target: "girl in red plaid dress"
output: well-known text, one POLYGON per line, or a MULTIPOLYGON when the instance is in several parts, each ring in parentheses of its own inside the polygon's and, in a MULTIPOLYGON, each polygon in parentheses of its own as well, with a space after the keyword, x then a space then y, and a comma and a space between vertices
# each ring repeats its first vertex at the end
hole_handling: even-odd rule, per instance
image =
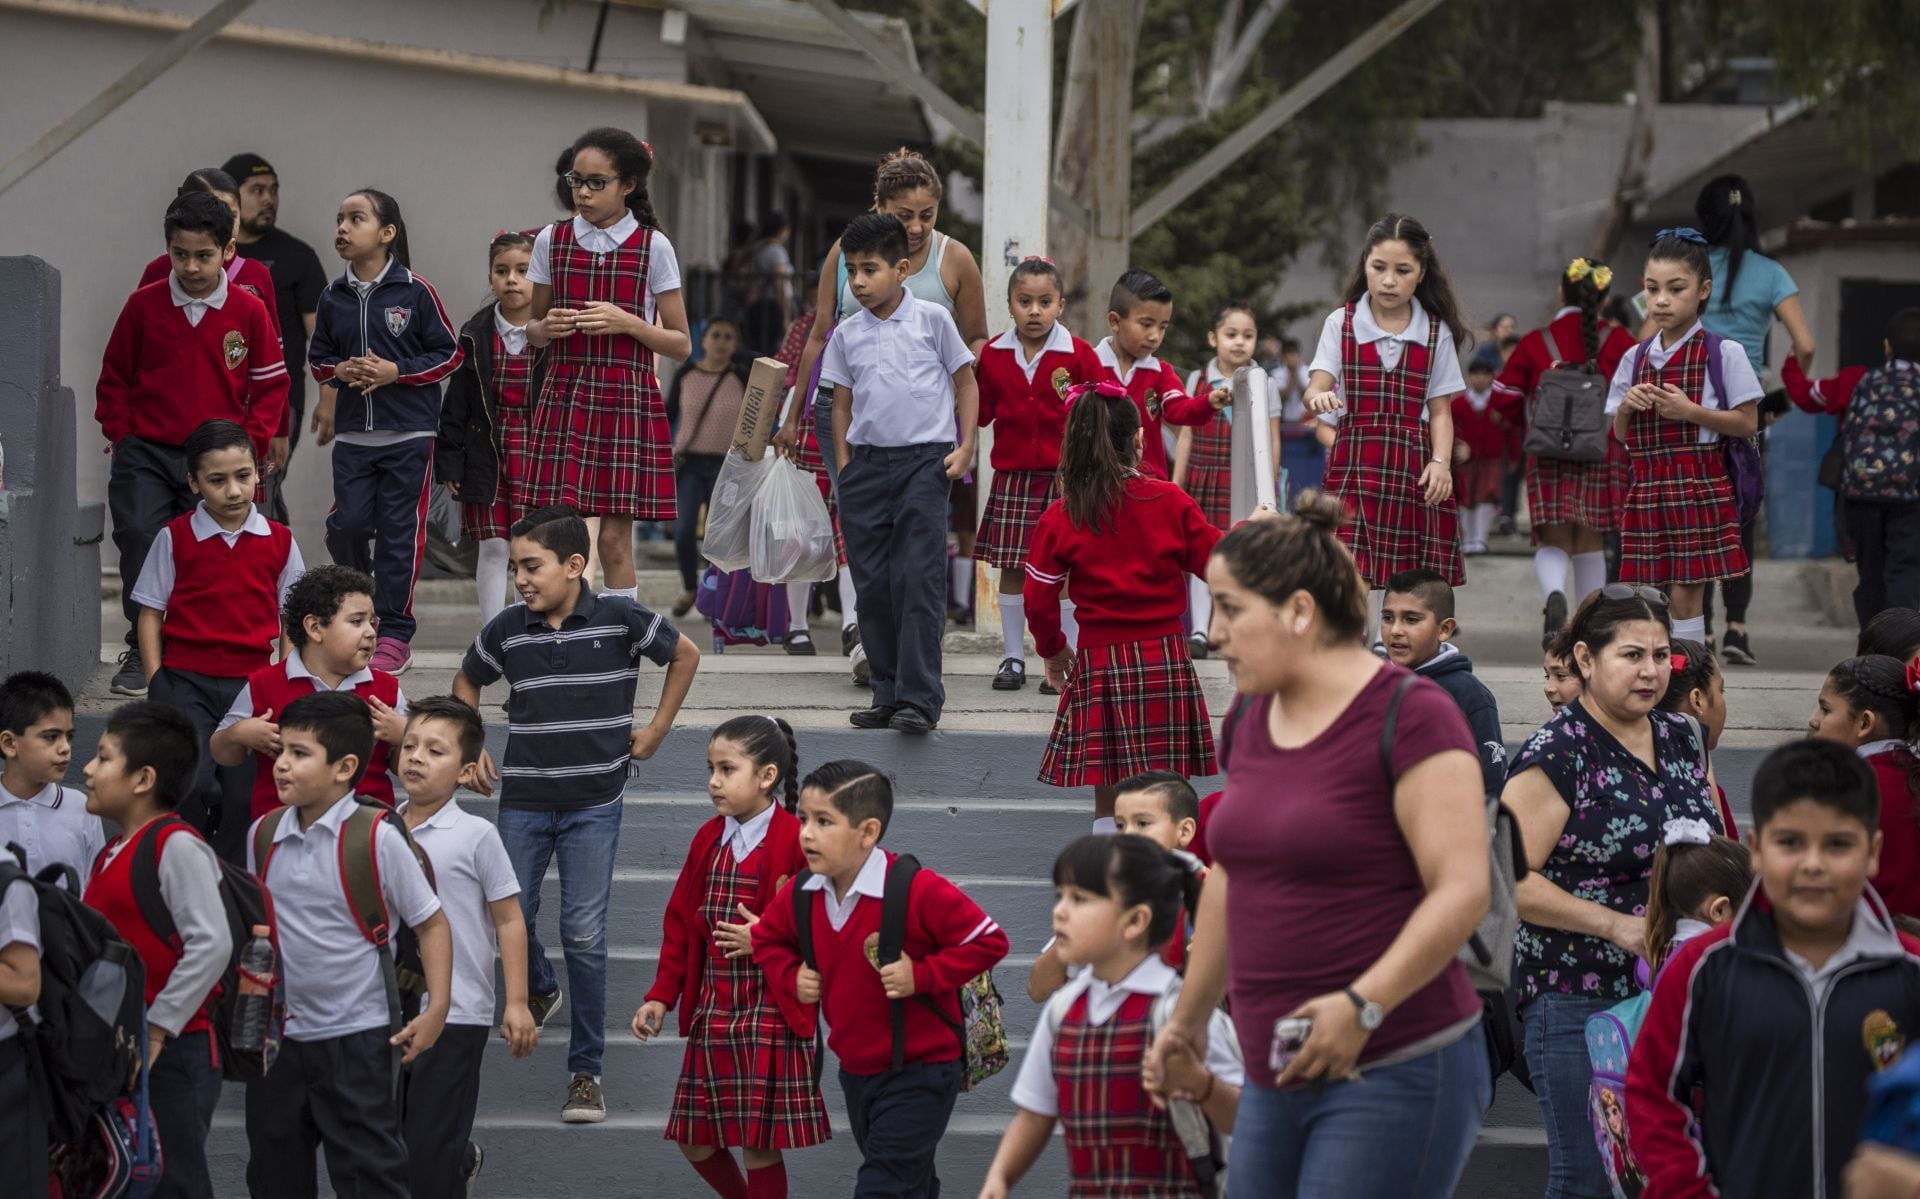
MULTIPOLYGON (((976 370, 980 393, 979 427, 994 428, 991 485, 975 548, 976 557, 1000 571, 998 591, 1005 654, 991 685, 996 690, 1018 690, 1026 682, 1025 653, 1024 567, 1035 523, 1058 496, 1057 477, 1070 390, 1099 380, 1103 368, 1090 347, 1059 323, 1065 286, 1052 259, 1029 257, 1016 267, 1009 281, 1008 300, 1013 326, 980 348, 976 370)), ((1043 679, 1041 694, 1055 694, 1043 679)))
POLYGON ((1139 409, 1122 386, 1110 380, 1074 391, 1062 443, 1059 498, 1048 508, 1035 528, 1025 567, 1024 609, 1050 683, 1063 691, 1038 777, 1053 787, 1095 787, 1095 832, 1112 832, 1117 783, 1144 771, 1164 768, 1192 778, 1210 775, 1216 769, 1209 719, 1185 638, 1186 576, 1202 573, 1220 534, 1185 491, 1141 472, 1142 433, 1139 409), (1069 645, 1060 624, 1060 597, 1070 578, 1080 628, 1077 645, 1069 645))
POLYGON ((1620 361, 1607 399, 1615 436, 1625 443, 1632 458, 1632 480, 1622 520, 1620 576, 1623 582, 1661 587, 1668 592, 1674 636, 1705 643, 1704 591, 1707 581, 1739 577, 1750 572, 1720 438, 1753 436, 1758 424, 1756 404, 1764 392, 1739 342, 1711 337, 1697 319, 1713 290, 1705 239, 1694 229, 1663 230, 1650 248, 1643 281, 1656 335, 1620 361), (1715 352, 1720 357, 1718 372, 1708 362, 1715 352))
POLYGON ((571 187, 576 215, 541 230, 534 242, 528 276, 533 285, 530 343, 547 349, 531 430, 527 508, 564 504, 600 521, 597 549, 607 592, 634 598, 633 520, 672 520, 675 515, 671 438, 654 364, 656 355, 685 360, 692 349, 676 252, 657 224, 647 191, 653 157, 649 146, 622 129, 591 129, 574 141, 572 169, 561 178, 571 187))
POLYGON ((489 285, 495 299, 471 318, 459 333, 465 361, 448 383, 435 448, 435 474, 460 501, 463 537, 478 543, 476 585, 482 626, 505 607, 508 579, 508 539, 516 511, 526 512, 522 495, 531 407, 530 380, 532 360, 526 327, 531 317, 531 293, 527 275, 533 238, 523 233, 502 231, 490 243, 489 285))
POLYGON ((749 714, 722 723, 710 739, 708 792, 718 813, 697 832, 669 901, 656 980, 632 1020, 632 1031, 644 1042, 660 1032, 668 1009, 679 1008, 679 1033, 688 1040, 666 1132, 713 1191, 729 1199, 782 1199, 789 1193, 781 1150, 817 1145, 831 1136, 815 1077, 816 1006, 780 997, 751 956, 751 928, 784 884, 806 865, 799 846, 797 750, 791 728, 778 718, 749 714), (745 1176, 729 1150, 741 1148, 745 1176))
MULTIPOLYGON (((1232 409, 1228 406, 1204 426, 1182 426, 1177 434, 1171 480, 1184 488, 1215 527, 1223 531, 1229 528, 1232 486, 1232 409)), ((1246 301, 1228 301, 1214 310, 1207 341, 1216 353, 1204 370, 1193 371, 1186 384, 1190 395, 1213 394, 1231 389, 1234 372, 1251 364, 1258 337, 1255 316, 1246 301)), ((1203 577, 1195 576, 1188 579, 1189 601, 1188 608, 1189 648, 1193 658, 1204 659, 1208 653, 1207 628, 1211 619, 1211 597, 1203 577)), ((1274 462, 1278 463, 1277 435, 1271 435, 1274 462)))
POLYGON ((1456 492, 1455 496, 1462 533, 1462 555, 1484 554, 1496 512, 1505 465, 1506 429, 1500 411, 1492 404, 1493 363, 1478 357, 1468 365, 1468 390, 1451 401, 1455 428, 1456 492))
POLYGON ((1452 482, 1453 427, 1450 399, 1464 390, 1455 342, 1467 336, 1450 284, 1427 230, 1414 218, 1391 213, 1372 226, 1346 288, 1345 305, 1327 316, 1311 367, 1305 407, 1338 425, 1323 484, 1354 516, 1339 530, 1370 590, 1369 637, 1377 629, 1386 580, 1400 571, 1421 568, 1436 571, 1454 587, 1464 583, 1452 482))
POLYGON ((1204 1058, 1188 1049, 1169 1054, 1153 1078, 1142 1076, 1157 1006, 1170 1013, 1181 979, 1156 951, 1175 935, 1182 914, 1198 906, 1199 886, 1191 858, 1168 851, 1144 836, 1084 837, 1069 844, 1056 861, 1053 878, 1058 898, 1052 915, 1057 951, 1068 967, 1089 967, 1049 998, 1016 1077, 1011 1096, 1019 1111, 1005 1133, 980 1195, 982 1199, 1003 1199, 1046 1149, 1056 1124, 1063 1125, 1072 1199, 1201 1199, 1205 1192, 1168 1110, 1155 1104, 1146 1088, 1196 1106, 1215 1131, 1232 1132, 1244 1073, 1231 1023, 1218 1008, 1211 1014, 1204 1058))

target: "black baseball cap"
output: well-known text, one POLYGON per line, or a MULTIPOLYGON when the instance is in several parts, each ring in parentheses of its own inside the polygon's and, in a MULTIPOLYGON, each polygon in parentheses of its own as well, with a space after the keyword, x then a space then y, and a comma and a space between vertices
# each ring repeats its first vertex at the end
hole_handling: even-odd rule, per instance
POLYGON ((244 184, 249 178, 264 175, 278 175, 270 163, 257 153, 249 151, 239 153, 228 159, 223 165, 223 169, 239 183, 244 184))

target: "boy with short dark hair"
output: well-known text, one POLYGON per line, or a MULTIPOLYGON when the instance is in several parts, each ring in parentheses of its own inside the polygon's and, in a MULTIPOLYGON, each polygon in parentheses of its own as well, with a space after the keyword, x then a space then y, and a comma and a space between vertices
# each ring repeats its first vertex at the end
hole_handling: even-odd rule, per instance
POLYGON ((912 875, 900 957, 882 965, 875 955, 887 878, 896 856, 878 847, 894 809, 891 783, 874 768, 858 761, 835 761, 818 768, 803 782, 800 798, 801 844, 810 872, 781 889, 752 931, 753 954, 773 986, 804 1003, 818 1003, 829 1028, 828 1044, 841 1064, 840 1076, 852 1131, 863 1157, 854 1186, 854 1196, 938 1195, 934 1156, 960 1089, 963 1054, 958 988, 1005 957, 1009 941, 995 921, 950 881, 924 868, 912 875), (795 886, 816 894, 806 904, 817 970, 803 959, 795 917, 795 886), (904 1036, 897 1047, 890 1036, 896 1003, 904 1015, 904 1036))
POLYGON ((1203 397, 1187 395, 1177 370, 1155 357, 1171 325, 1174 298, 1170 289, 1151 273, 1134 267, 1123 274, 1111 289, 1107 319, 1110 335, 1095 346, 1095 352, 1112 380, 1125 388, 1139 410, 1143 437, 1140 470, 1157 478, 1170 478, 1170 453, 1162 425, 1205 426, 1216 412, 1231 402, 1230 392, 1220 388, 1203 397))
POLYGON ((505 677, 510 687, 505 707, 511 730, 500 769, 481 751, 481 781, 502 780, 498 828, 516 875, 527 933, 530 1005, 535 1023, 543 1025, 562 995, 558 980, 535 932, 541 885, 553 860, 571 897, 561 913, 560 931, 572 996, 568 1067, 571 1075, 561 1117, 568 1123, 598 1123, 606 1117, 601 1071, 605 1041, 606 921, 623 809, 623 791, 633 763, 651 758, 671 729, 697 670, 699 650, 669 622, 625 595, 594 594, 584 579, 590 544, 585 521, 569 507, 537 509, 513 525, 509 550, 514 583, 524 600, 489 620, 468 651, 452 686, 453 697, 477 709, 483 687, 505 677), (632 726, 639 658, 667 668, 654 716, 644 727, 632 726))
POLYGON ((857 596, 858 624, 873 693, 873 706, 850 715, 852 725, 924 735, 937 725, 943 710, 942 649, 948 582, 946 550, 951 486, 972 466, 979 399, 972 354, 947 309, 918 300, 904 284, 911 272, 905 228, 893 215, 868 212, 849 224, 839 242, 849 287, 861 308, 838 325, 821 358, 820 382, 832 388, 839 519, 857 596))
POLYGON ((87 813, 84 794, 61 784, 70 765, 74 730, 73 697, 60 679, 42 672, 21 670, 0 683, 0 795, 0 849, 17 844, 26 854, 25 868, 34 875, 47 865, 58 864, 70 867, 84 881, 105 841, 99 819, 87 813))
POLYGON ((453 796, 459 786, 477 784, 485 731, 477 710, 449 696, 422 699, 407 718, 398 766, 408 797, 400 813, 418 845, 434 865, 436 888, 452 935, 454 964, 448 1024, 437 1045, 405 1070, 401 1095, 402 1125, 407 1146, 413 1199, 466 1199, 485 1159, 481 1147, 471 1141, 483 1059, 496 1010, 493 965, 497 948, 508 999, 500 1029, 515 1059, 531 1056, 539 1034, 527 1004, 526 931, 519 902, 519 883, 495 825, 462 809, 453 796))
POLYGON ((1462 711, 1476 740, 1486 794, 1498 794, 1506 782, 1506 754, 1495 697, 1473 672, 1471 659, 1451 642, 1458 630, 1453 589, 1442 576, 1432 570, 1414 569, 1394 574, 1388 581, 1381 609, 1380 634, 1388 660, 1433 680, 1449 694, 1462 711))
POLYGON ((154 1193, 160 1199, 210 1199, 214 1193, 204 1146, 221 1093, 222 1074, 206 1006, 233 953, 232 933, 219 889, 223 870, 212 848, 189 824, 174 817, 174 810, 193 784, 199 753, 195 728, 185 715, 159 702, 138 702, 115 709, 85 770, 88 810, 123 830, 90 867, 84 902, 103 914, 143 960, 148 1029, 149 1101, 165 1153, 165 1171, 154 1193), (160 900, 173 927, 165 932, 155 929, 144 914, 135 882, 135 857, 127 848, 151 839, 160 900))
POLYGON ((1688 940, 1662 969, 1631 1057, 1627 1077, 1627 1115, 1633 1153, 1647 1178, 1647 1192, 1668 1199, 1722 1195, 1840 1195, 1843 1172, 1860 1134, 1870 1080, 1895 1060, 1920 1022, 1920 942, 1899 933, 1867 881, 1879 866, 1878 789, 1872 769, 1849 747, 1810 739, 1788 743, 1770 753, 1754 773, 1752 847, 1758 885, 1732 921, 1688 940))
POLYGON ((96 418, 113 453, 108 482, 108 500, 122 583, 128 648, 111 683, 116 694, 144 696, 150 671, 136 637, 140 608, 131 593, 157 533, 171 521, 193 509, 184 444, 191 433, 207 420, 226 419, 244 425, 255 455, 263 460, 284 418, 289 380, 276 330, 262 301, 229 284, 223 265, 233 242, 234 216, 213 194, 196 191, 176 197, 167 209, 162 229, 173 270, 168 279, 137 289, 126 303, 107 344, 96 392, 96 418))
POLYGON ((360 804, 353 793, 375 741, 368 706, 351 694, 317 693, 295 699, 279 717, 281 748, 274 767, 279 797, 287 810, 262 817, 248 838, 248 864, 274 895, 287 1005, 284 1041, 272 1071, 247 1087, 248 1183, 253 1199, 312 1199, 317 1193, 315 1150, 324 1146, 332 1188, 339 1194, 406 1199, 410 1184, 395 1092, 395 1047, 409 1065, 438 1040, 449 1014, 452 950, 448 923, 428 878, 390 813, 372 823, 369 849, 341 843, 360 804), (346 897, 346 855, 370 851, 389 923, 409 925, 416 937, 430 995, 422 1013, 396 1030, 382 948, 369 941, 346 897), (277 821, 269 841, 260 828, 263 821, 277 821))

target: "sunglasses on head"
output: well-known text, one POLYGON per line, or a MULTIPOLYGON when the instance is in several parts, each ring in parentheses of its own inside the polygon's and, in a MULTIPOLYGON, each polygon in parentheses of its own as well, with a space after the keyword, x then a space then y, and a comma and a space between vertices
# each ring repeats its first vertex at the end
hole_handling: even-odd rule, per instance
POLYGON ((1600 591, 1602 597, 1609 600, 1624 600, 1637 598, 1646 602, 1664 607, 1668 605, 1668 597, 1662 592, 1652 587, 1630 585, 1622 583, 1612 583, 1604 586, 1600 591))

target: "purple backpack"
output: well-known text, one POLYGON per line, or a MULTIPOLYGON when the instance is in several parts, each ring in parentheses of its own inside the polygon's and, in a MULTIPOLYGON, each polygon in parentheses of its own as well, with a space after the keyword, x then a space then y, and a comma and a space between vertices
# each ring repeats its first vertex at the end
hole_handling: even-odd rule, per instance
POLYGON ((788 627, 789 611, 785 584, 762 584, 753 579, 748 568, 725 573, 710 564, 701 582, 695 601, 695 608, 710 620, 714 633, 714 642, 717 649, 736 644, 769 645, 782 640, 788 627))
MULTIPOLYGON (((1737 513, 1738 523, 1745 525, 1759 513, 1765 497, 1765 481, 1762 461, 1754 439, 1722 436, 1719 442, 1737 513)), ((1701 332, 1707 351, 1707 375, 1714 392, 1725 403, 1728 396, 1720 347, 1726 339, 1703 328, 1701 332)), ((1637 380, 1647 352, 1654 338, 1650 337, 1636 348, 1631 379, 1637 380)))

